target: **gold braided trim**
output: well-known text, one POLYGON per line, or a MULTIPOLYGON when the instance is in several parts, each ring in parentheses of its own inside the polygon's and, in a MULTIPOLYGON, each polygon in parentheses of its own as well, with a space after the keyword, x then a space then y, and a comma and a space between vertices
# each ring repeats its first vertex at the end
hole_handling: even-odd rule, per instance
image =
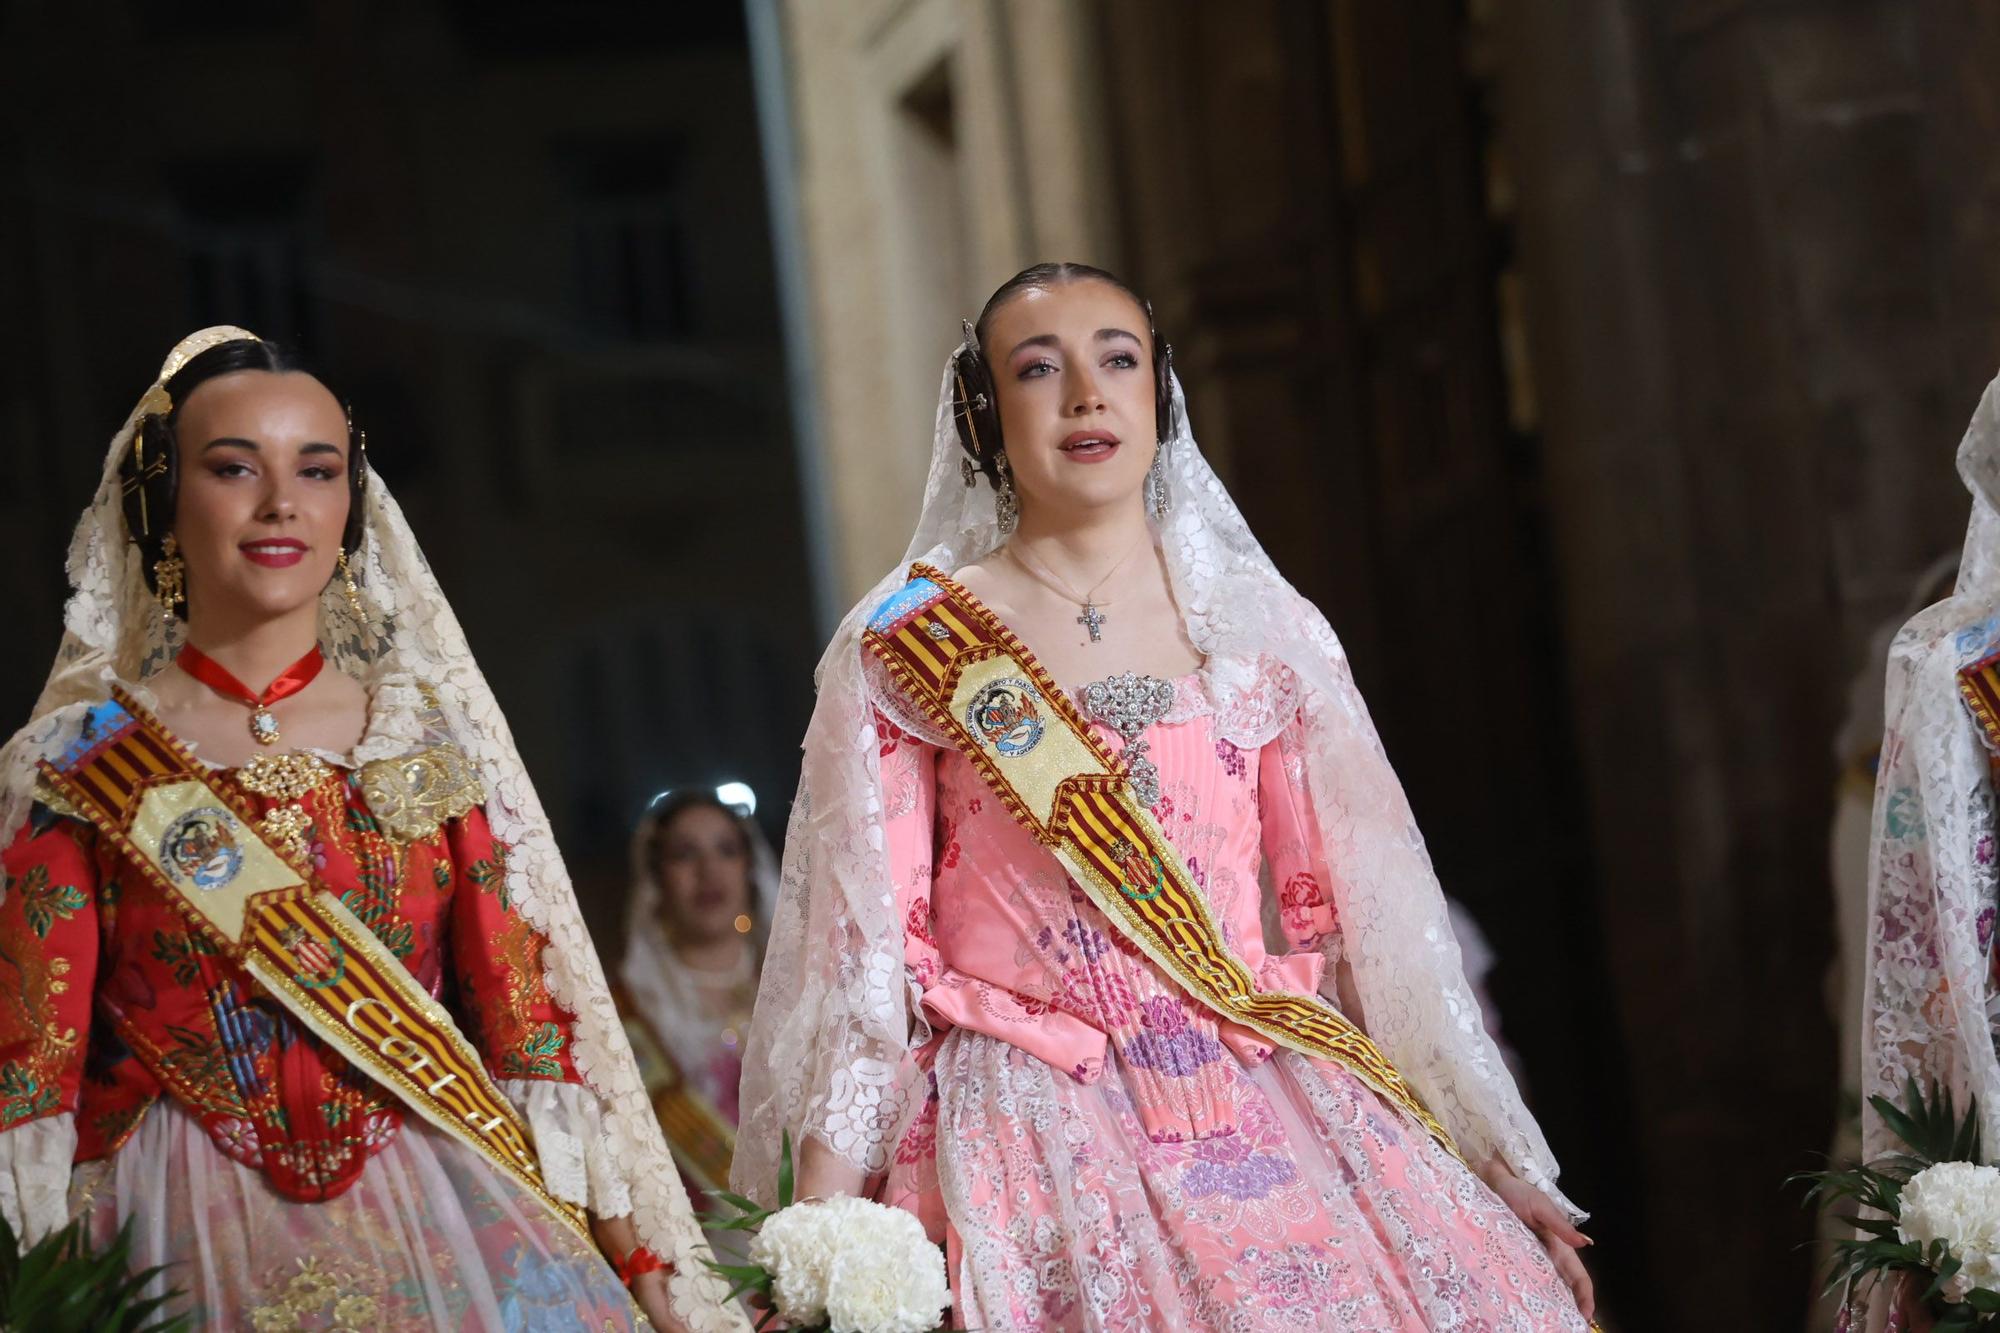
POLYGON ((81 820, 86 818, 54 784, 38 774, 34 788, 34 799, 58 815, 81 820))
POLYGON ((1218 1015, 1287 1048, 1337 1064, 1361 1080, 1456 1155, 1451 1138, 1385 1054, 1359 1027, 1321 998, 1262 992, 1249 968, 1229 948, 1202 892, 1147 809, 1132 797, 1121 763, 1093 736, 1085 719, 1019 639, 970 593, 936 569, 920 564, 911 568, 912 581, 872 617, 862 637, 909 702, 950 737, 1010 813, 1052 852, 1110 922, 1190 996, 1218 1015))

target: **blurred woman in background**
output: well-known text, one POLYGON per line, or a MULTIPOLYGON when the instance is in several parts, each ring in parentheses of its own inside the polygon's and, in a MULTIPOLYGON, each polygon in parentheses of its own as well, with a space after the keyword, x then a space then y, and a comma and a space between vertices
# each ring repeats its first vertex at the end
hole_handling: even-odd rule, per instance
POLYGON ((706 789, 683 789, 659 798, 634 830, 625 953, 615 992, 624 1025, 668 1144, 690 1185, 704 1191, 727 1187, 735 1142, 743 1039, 748 1033, 777 878, 772 852, 749 815, 706 789))

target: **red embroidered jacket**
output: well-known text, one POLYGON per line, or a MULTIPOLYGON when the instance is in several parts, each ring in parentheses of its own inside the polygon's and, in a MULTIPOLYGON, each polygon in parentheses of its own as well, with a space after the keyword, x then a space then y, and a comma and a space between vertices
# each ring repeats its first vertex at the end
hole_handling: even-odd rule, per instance
MULTIPOLYGON (((0 859, 0 1130, 66 1110, 76 1113, 79 1162, 115 1153, 162 1092, 184 1104, 229 1156, 263 1170, 282 1193, 301 1200, 329 1199, 353 1185, 368 1158, 392 1140, 404 1118, 398 1100, 292 1020, 281 1004, 192 930, 176 908, 85 824, 40 805, 0 859)), ((322 881, 394 952, 420 984, 449 1007, 495 1078, 579 1081, 570 1056, 573 1017, 555 1004, 544 984, 540 956, 546 942, 513 908, 503 874, 505 847, 494 840, 481 810, 475 807, 424 839, 402 842, 388 835, 365 801, 360 775, 328 766, 325 779, 298 801, 311 822, 305 836, 322 881)), ((212 775, 241 789, 258 815, 291 802, 249 792, 239 770, 212 775)))

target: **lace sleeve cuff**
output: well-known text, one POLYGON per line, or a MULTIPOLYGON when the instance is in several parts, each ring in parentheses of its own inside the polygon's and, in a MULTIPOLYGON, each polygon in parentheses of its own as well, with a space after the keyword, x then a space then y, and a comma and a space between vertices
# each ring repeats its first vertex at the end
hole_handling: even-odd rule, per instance
POLYGON ((24 1250, 68 1222, 68 1191, 77 1138, 73 1114, 65 1112, 22 1123, 0 1133, 0 1213, 14 1230, 24 1250))
POLYGON ((558 1199, 585 1207, 598 1218, 622 1217, 632 1212, 629 1189, 607 1140, 604 1111, 595 1094, 585 1085, 544 1080, 500 1080, 500 1088, 528 1122, 537 1149, 545 1188, 558 1199))
POLYGON ((1590 1214, 1571 1201, 1558 1187, 1555 1177, 1541 1166, 1533 1157, 1524 1155, 1520 1161, 1512 1164, 1517 1175, 1546 1196, 1563 1211, 1573 1224, 1579 1224, 1589 1219, 1590 1214))

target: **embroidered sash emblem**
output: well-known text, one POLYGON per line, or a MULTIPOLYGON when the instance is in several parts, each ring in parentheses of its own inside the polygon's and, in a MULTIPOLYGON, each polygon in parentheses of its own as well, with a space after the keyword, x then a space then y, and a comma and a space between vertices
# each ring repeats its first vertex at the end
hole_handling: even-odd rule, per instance
POLYGON ((345 978, 346 968, 345 950, 337 936, 323 942, 295 924, 278 932, 278 941, 299 966, 292 976, 302 985, 315 990, 339 984, 345 978))
POLYGON ((236 836, 237 822, 227 811, 204 805, 175 818, 159 841, 159 861, 176 881, 186 881, 199 890, 208 891, 226 887, 242 869, 243 855, 236 836))
POLYGON ((966 711, 967 726, 1003 756, 1016 757, 1028 754, 1040 743, 1045 729, 1036 701, 1037 695, 1034 687, 1024 680, 1011 677, 990 683, 976 693, 966 711))
POLYGON ((1165 886, 1165 871, 1157 857, 1143 855, 1135 845, 1123 839, 1113 842, 1110 850, 1123 875, 1118 887, 1128 896, 1141 901, 1149 901, 1159 896, 1165 886))

